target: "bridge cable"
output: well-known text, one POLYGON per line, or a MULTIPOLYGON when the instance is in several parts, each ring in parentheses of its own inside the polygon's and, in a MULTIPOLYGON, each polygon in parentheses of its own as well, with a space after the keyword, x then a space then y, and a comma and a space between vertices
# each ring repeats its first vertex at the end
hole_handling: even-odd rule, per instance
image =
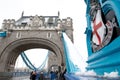
POLYGON ((44 67, 48 58, 48 56, 49 52, 47 55, 45 59, 41 65, 37 68, 33 65, 24 52, 23 53, 22 51, 21 56, 23 60, 27 67, 28 66, 30 69, 35 70, 42 70, 44 67))
POLYGON ((21 56, 23 60, 27 67, 28 66, 30 69, 35 70, 36 70, 34 66, 29 60, 27 57, 27 55, 26 57, 24 51, 23 53, 22 51, 21 56))

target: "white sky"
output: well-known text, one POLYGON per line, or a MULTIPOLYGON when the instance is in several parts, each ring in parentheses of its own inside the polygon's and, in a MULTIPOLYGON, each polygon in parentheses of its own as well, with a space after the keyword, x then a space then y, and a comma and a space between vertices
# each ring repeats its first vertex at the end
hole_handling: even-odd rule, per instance
POLYGON ((86 39, 86 35, 84 34, 86 27, 86 19, 85 15, 86 10, 86 6, 84 2, 84 0, 2 0, 0 3, 0 26, 2 25, 2 21, 5 19, 14 19, 16 20, 20 18, 21 16, 22 11, 24 11, 24 15, 28 16, 33 15, 33 16, 37 14, 37 15, 50 16, 48 15, 53 16, 51 15, 55 16, 59 13, 57 12, 60 11, 60 18, 63 19, 61 18, 71 17, 73 19, 74 35, 74 43, 77 49, 85 61, 86 59, 87 61, 87 52, 86 39))

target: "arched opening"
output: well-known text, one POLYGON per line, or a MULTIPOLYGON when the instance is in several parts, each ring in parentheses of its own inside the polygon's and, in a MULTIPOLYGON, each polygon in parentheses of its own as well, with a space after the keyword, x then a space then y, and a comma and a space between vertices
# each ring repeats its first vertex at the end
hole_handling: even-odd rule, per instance
POLYGON ((29 49, 40 48, 48 49, 49 50, 53 52, 56 56, 59 61, 59 65, 62 66, 60 65, 64 63, 63 56, 63 49, 58 46, 60 45, 57 45, 53 42, 52 42, 49 40, 38 38, 23 38, 25 39, 20 39, 13 42, 10 43, 12 44, 10 44, 5 48, 0 57, 1 61, 3 61, 0 66, 1 66, 2 70, 1 68, 1 72, 5 72, 5 71, 9 72, 14 70, 14 68, 16 61, 18 57, 21 53, 22 52, 29 49))
MULTIPOLYGON (((15 65, 14 72, 30 72, 34 70, 33 65, 37 71, 42 71, 43 70, 48 71, 48 67, 50 67, 48 65, 49 55, 51 55, 50 51, 46 49, 38 48, 34 48, 36 49, 30 49, 25 51, 21 53, 21 56, 20 54, 16 61, 15 65), (24 53, 25 55, 26 56, 23 55, 24 53)), ((55 64, 54 61, 53 64, 55 64)), ((55 55, 54 53, 53 55, 55 55)))

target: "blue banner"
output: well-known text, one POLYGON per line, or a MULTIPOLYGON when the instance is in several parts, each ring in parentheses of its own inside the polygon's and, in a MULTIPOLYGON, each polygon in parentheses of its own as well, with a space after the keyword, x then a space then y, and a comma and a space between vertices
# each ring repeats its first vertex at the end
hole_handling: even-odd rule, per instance
POLYGON ((62 39, 64 47, 64 51, 65 55, 64 53, 66 62, 66 68, 68 73, 74 73, 83 71, 84 67, 84 63, 81 56, 80 55, 76 49, 74 45, 67 35, 66 34, 64 31, 62 34, 62 39), (76 59, 77 59, 77 60, 76 61, 76 59))
POLYGON ((6 37, 7 33, 6 35, 6 31, 2 32, 0 32, 0 37, 6 37))

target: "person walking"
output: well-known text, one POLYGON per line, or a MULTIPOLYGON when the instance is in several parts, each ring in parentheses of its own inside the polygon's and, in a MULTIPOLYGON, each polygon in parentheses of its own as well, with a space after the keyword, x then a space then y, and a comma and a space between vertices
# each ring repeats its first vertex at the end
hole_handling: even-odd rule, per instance
POLYGON ((34 70, 31 74, 31 79, 29 80, 36 80, 36 72, 34 70))
POLYGON ((36 80, 40 80, 40 74, 37 70, 36 75, 36 80))
POLYGON ((40 80, 44 80, 44 75, 42 71, 40 74, 40 80))
POLYGON ((32 80, 32 78, 33 70, 30 74, 30 80, 32 80))

